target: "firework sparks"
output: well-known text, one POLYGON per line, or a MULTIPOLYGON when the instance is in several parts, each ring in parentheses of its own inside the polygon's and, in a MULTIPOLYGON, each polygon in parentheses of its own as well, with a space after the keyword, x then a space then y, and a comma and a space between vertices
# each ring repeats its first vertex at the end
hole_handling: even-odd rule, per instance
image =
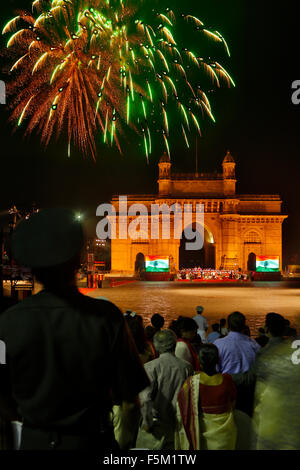
POLYGON ((91 154, 95 159, 97 143, 116 144, 121 152, 120 141, 128 126, 141 136, 146 158, 152 152, 154 135, 160 135, 162 143, 170 155, 170 137, 182 133, 184 140, 189 148, 189 132, 201 133, 198 114, 207 115, 214 121, 210 103, 202 87, 196 84, 206 75, 217 88, 222 82, 234 87, 234 82, 223 66, 218 62, 201 57, 181 44, 176 35, 184 23, 199 35, 222 45, 225 53, 229 55, 228 45, 219 32, 208 29, 197 17, 189 15, 177 15, 168 7, 161 11, 152 10, 145 14, 145 2, 129 0, 35 0, 32 6, 32 13, 25 12, 14 18, 4 27, 3 34, 10 34, 7 45, 16 58, 11 67, 12 80, 10 84, 12 115, 18 126, 26 126, 26 134, 38 129, 46 146, 51 139, 66 132, 69 156, 71 147, 76 146, 85 154, 91 154))

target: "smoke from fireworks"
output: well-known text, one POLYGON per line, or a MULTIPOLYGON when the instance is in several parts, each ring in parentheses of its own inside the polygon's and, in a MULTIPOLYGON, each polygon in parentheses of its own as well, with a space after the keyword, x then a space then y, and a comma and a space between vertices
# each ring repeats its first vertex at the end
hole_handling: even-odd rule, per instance
POLYGON ((191 132, 201 133, 199 116, 207 115, 214 120, 209 100, 200 82, 208 76, 212 86, 219 87, 222 82, 234 85, 233 81, 221 64, 183 46, 178 36, 184 36, 182 28, 185 23, 189 33, 197 34, 195 44, 199 44, 204 37, 221 45, 229 56, 228 46, 219 32, 208 30, 199 19, 190 15, 176 15, 169 7, 160 11, 153 9, 147 12, 143 1, 121 0, 35 0, 32 6, 32 13, 23 12, 4 27, 3 34, 12 33, 6 45, 17 58, 11 69, 12 117, 19 126, 26 125, 26 132, 30 133, 36 128, 40 131, 43 142, 47 145, 51 138, 67 131, 69 153, 72 144, 78 147, 86 154, 90 153, 95 157, 97 144, 100 140, 111 145, 116 144, 121 152, 120 139, 128 126, 141 136, 146 157, 150 154, 153 146, 153 138, 159 136, 170 156, 169 138, 181 132, 188 147, 191 132))

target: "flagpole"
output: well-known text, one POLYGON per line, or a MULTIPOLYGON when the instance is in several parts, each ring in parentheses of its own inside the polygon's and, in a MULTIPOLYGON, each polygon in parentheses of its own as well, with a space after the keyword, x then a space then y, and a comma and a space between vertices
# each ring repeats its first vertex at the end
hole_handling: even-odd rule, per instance
POLYGON ((198 137, 196 137, 196 151, 195 155, 196 169, 196 176, 198 176, 198 137))

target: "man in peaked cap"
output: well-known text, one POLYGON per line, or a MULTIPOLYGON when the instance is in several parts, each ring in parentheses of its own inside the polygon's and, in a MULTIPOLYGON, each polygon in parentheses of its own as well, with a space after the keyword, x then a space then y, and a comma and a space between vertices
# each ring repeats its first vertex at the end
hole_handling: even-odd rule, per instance
POLYGON ((80 263, 80 252, 84 241, 82 227, 72 211, 61 209, 47 209, 33 215, 18 225, 13 235, 13 251, 15 259, 21 264, 31 267, 36 280, 43 285, 42 291, 6 311, 0 318, 0 340, 5 342, 13 396, 23 423, 21 449, 98 450, 117 450, 109 417, 113 403, 122 405, 125 414, 130 415, 129 410, 135 410, 136 397, 149 383, 123 316, 119 309, 109 301, 90 298, 81 294, 76 287, 76 273, 80 263))

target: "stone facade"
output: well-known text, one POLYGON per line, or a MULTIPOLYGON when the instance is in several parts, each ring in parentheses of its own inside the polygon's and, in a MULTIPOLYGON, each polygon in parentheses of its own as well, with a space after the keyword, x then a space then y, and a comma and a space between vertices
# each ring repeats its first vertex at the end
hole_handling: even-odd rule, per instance
MULTIPOLYGON (((205 267, 248 270, 249 254, 272 256, 279 256, 280 262, 280 271, 282 267, 282 223, 287 216, 281 213, 282 202, 279 195, 236 195, 235 161, 228 151, 222 163, 222 173, 204 173, 192 174, 172 172, 171 163, 167 155, 163 155, 159 163, 158 195, 134 195, 128 196, 128 207, 134 204, 143 204, 151 215, 151 205, 156 204, 161 205, 165 203, 169 206, 175 204, 183 208, 185 204, 190 204, 195 229, 195 216, 197 204, 204 204, 204 236, 205 240, 202 260, 205 267)), ((174 270, 179 269, 181 263, 180 254, 181 238, 173 236, 177 228, 176 214, 171 213, 170 220, 170 239, 164 239, 160 231, 158 240, 151 237, 151 216, 143 216, 145 223, 140 225, 139 238, 135 239, 120 239, 120 226, 126 232, 129 225, 137 216, 130 216, 124 219, 119 210, 119 197, 117 196, 111 200, 116 212, 116 238, 111 241, 111 262, 112 272, 123 274, 134 274, 138 256, 145 255, 169 256, 174 270)), ((183 220, 182 227, 178 227, 180 233, 185 228, 183 220)), ((160 213, 159 220, 161 225, 163 219, 160 213)))

